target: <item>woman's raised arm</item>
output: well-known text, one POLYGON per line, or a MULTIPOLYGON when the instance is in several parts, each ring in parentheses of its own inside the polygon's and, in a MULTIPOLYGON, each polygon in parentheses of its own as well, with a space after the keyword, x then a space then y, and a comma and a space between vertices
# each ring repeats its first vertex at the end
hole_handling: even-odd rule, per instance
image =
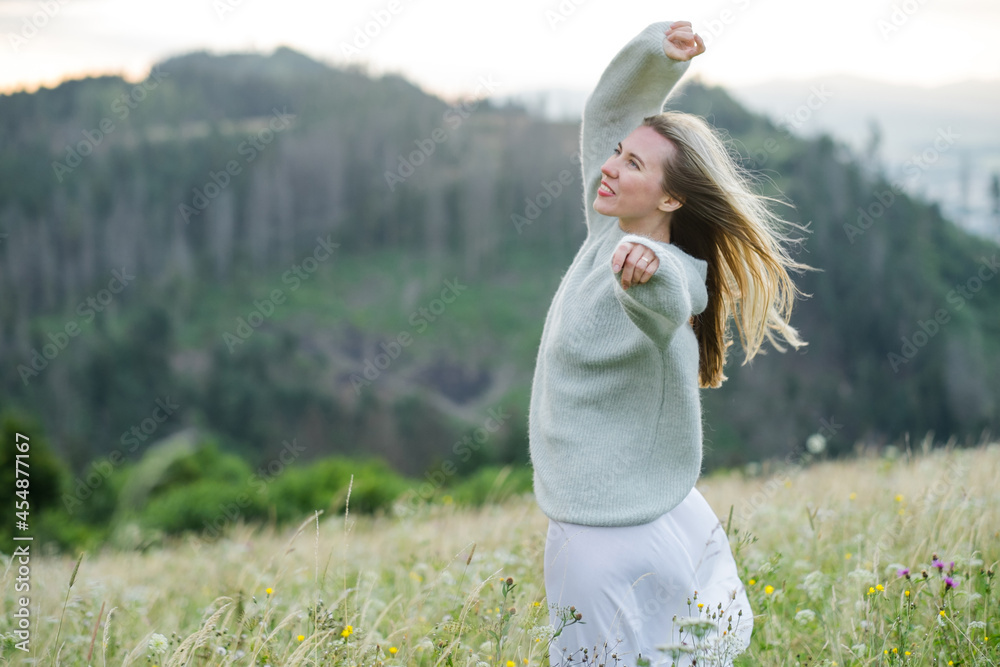
POLYGON ((643 118, 661 112, 666 99, 687 68, 687 61, 703 52, 705 48, 702 38, 693 32, 690 21, 652 23, 625 46, 611 61, 585 104, 581 133, 581 156, 586 218, 589 233, 613 220, 596 212, 592 207, 601 179, 600 168, 618 143, 641 123, 643 118))

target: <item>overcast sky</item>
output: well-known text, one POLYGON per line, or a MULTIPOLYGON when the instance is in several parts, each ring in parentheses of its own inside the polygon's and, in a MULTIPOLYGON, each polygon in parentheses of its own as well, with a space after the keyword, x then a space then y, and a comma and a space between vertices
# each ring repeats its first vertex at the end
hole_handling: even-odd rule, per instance
POLYGON ((550 87, 590 90, 615 51, 645 26, 657 20, 690 20, 708 42, 708 52, 697 59, 690 70, 708 81, 732 87, 777 79, 802 79, 841 73, 887 81, 931 85, 974 79, 1000 79, 1000 2, 993 0, 844 0, 821 2, 806 0, 619 0, 506 0, 499 2, 461 0, 0 0, 0 91, 30 89, 89 74, 116 73, 138 80, 160 59, 195 50, 268 52, 283 44, 332 64, 367 61, 373 73, 398 72, 429 92, 448 97, 474 93, 482 76, 499 83, 497 94, 550 87), (366 27, 373 35, 367 44, 355 40, 366 27), (345 56, 345 46, 359 51, 345 56))

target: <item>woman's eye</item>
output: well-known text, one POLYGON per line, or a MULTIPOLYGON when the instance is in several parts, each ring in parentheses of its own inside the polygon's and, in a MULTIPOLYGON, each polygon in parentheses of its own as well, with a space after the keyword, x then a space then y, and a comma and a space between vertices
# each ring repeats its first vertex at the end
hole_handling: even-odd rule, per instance
POLYGON ((637 163, 633 160, 630 160, 629 163, 630 164, 635 167, 638 168, 638 167, 637 163))

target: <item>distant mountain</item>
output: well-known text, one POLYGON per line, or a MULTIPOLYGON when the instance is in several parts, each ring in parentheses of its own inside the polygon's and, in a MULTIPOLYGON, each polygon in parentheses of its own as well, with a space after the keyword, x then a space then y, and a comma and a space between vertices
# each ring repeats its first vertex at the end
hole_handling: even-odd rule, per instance
POLYGON ((893 177, 907 179, 912 192, 941 203, 946 215, 971 231, 1000 240, 1000 220, 994 212, 995 203, 990 194, 991 178, 1000 172, 1000 81, 970 81, 929 88, 888 84, 855 77, 835 76, 801 81, 779 81, 731 89, 732 95, 750 108, 767 114, 778 122, 791 122, 805 136, 814 136, 826 132, 849 143, 861 155, 874 158, 893 177), (808 106, 815 90, 822 90, 826 99, 814 110, 808 106), (942 132, 955 136, 953 143, 945 145, 940 139, 942 132))
MULTIPOLYGON (((994 212, 995 201, 990 194, 990 181, 1000 169, 1000 80, 964 82, 929 88, 890 84, 849 76, 834 76, 798 81, 778 81, 728 88, 731 95, 749 109, 766 114, 773 122, 788 126, 797 134, 814 137, 826 133, 846 143, 873 168, 883 168, 891 178, 904 178, 909 192, 940 203, 947 216, 973 233, 1000 240, 1000 219, 994 212), (953 135, 956 139, 942 151, 935 149, 936 140, 940 149, 939 131, 953 135)), ((588 91, 564 89, 543 89, 513 92, 497 100, 519 102, 532 111, 553 120, 579 120, 588 91)))

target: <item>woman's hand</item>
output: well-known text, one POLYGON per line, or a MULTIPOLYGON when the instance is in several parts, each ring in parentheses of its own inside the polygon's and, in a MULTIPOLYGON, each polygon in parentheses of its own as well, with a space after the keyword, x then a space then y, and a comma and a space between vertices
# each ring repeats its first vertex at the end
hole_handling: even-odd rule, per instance
POLYGON ((689 21, 677 21, 672 23, 665 33, 663 44, 665 55, 674 60, 681 61, 687 61, 704 52, 706 48, 702 38, 694 32, 689 21))
POLYGON ((659 267, 659 261, 654 252, 646 246, 638 243, 624 242, 618 246, 612 258, 612 267, 615 274, 622 272, 621 281, 622 287, 627 290, 632 285, 648 282, 659 267))

